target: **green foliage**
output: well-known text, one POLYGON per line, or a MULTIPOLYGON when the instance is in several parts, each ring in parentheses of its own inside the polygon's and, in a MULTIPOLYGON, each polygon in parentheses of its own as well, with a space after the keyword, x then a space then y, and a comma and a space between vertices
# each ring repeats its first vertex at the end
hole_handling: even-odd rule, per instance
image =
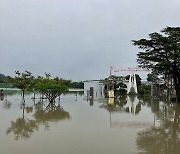
POLYGON ((43 77, 39 76, 39 77, 35 79, 35 82, 34 89, 38 91, 43 93, 50 102, 54 102, 56 98, 62 94, 64 92, 68 91, 68 89, 70 82, 69 80, 65 80, 61 78, 55 77, 56 78, 52 78, 50 74, 45 74, 45 77, 43 77))
MULTIPOLYGON (((136 55, 138 56, 137 62, 141 65, 139 66, 149 68, 159 73, 172 73, 173 71, 173 64, 175 63, 179 66, 180 66, 180 46, 179 42, 180 38, 180 27, 172 28, 174 27, 166 27, 168 28, 164 28, 161 32, 164 34, 156 33, 157 32, 149 34, 150 39, 149 40, 145 39, 141 39, 137 41, 135 41, 134 39, 133 44, 137 46, 141 49, 145 51, 146 52, 140 52, 136 55)), ((178 69, 179 70, 180 68, 178 68, 178 69)))
POLYGON ((116 85, 119 86, 121 88, 127 88, 127 85, 122 82, 120 82, 116 85))
POLYGON ((6 76, 4 74, 0 74, 0 83, 3 83, 5 80, 6 76))
POLYGON ((157 74, 152 73, 148 73, 150 74, 147 74, 147 81, 153 82, 157 82, 159 80, 157 74))
POLYGON ((140 47, 138 48, 142 50, 145 52, 139 52, 137 55, 137 61, 140 67, 146 68, 148 69, 152 69, 152 71, 158 74, 168 75, 172 75, 173 77, 176 93, 178 101, 180 102, 180 27, 166 27, 159 33, 156 32, 149 34, 149 39, 132 40, 134 45, 140 47))
POLYGON ((69 85, 70 88, 78 88, 83 89, 84 88, 84 84, 81 80, 81 82, 71 82, 69 85))
POLYGON ((115 93, 116 94, 122 94, 122 95, 127 93, 126 87, 127 88, 126 84, 122 83, 124 82, 120 82, 114 85, 115 93))
POLYGON ((138 89, 138 93, 144 95, 149 95, 151 91, 151 86, 149 85, 141 84, 138 89))
POLYGON ((126 78, 122 76, 118 76, 112 75, 110 77, 103 79, 106 81, 120 82, 124 80, 126 78))
POLYGON ((126 88, 127 88, 126 84, 122 83, 125 81, 125 77, 121 76, 115 76, 113 75, 109 77, 104 79, 105 80, 100 81, 103 83, 107 84, 107 85, 111 84, 115 87, 114 88, 115 95, 122 95, 126 93, 127 92, 126 88))
POLYGON ((23 73, 18 72, 20 71, 16 71, 16 75, 15 78, 9 78, 9 81, 11 81, 14 83, 14 87, 21 89, 23 92, 23 96, 24 98, 24 94, 25 90, 32 91, 38 91, 44 94, 46 97, 50 102, 54 102, 56 98, 62 94, 64 92, 68 91, 68 89, 70 82, 69 80, 65 80, 61 78, 58 77, 52 78, 51 75, 46 73, 45 76, 45 77, 38 76, 37 78, 34 77, 31 72, 26 71, 23 73))
POLYGON ((20 73, 19 71, 15 71, 16 75, 14 78, 10 78, 9 76, 8 80, 13 82, 14 87, 18 88, 22 90, 23 101, 25 102, 24 96, 25 90, 27 90, 31 91, 34 85, 34 77, 31 72, 27 71, 23 72, 25 73, 20 73))
POLYGON ((123 95, 127 93, 127 90, 123 88, 120 88, 118 92, 119 92, 120 95, 123 95))
POLYGON ((14 87, 18 88, 24 91, 27 90, 31 90, 34 85, 34 77, 31 72, 27 71, 23 72, 25 73, 20 73, 19 71, 15 71, 16 75, 15 78, 11 79, 13 81, 14 85, 14 87))
POLYGON ((0 83, 0 88, 13 88, 14 87, 13 83, 0 83))

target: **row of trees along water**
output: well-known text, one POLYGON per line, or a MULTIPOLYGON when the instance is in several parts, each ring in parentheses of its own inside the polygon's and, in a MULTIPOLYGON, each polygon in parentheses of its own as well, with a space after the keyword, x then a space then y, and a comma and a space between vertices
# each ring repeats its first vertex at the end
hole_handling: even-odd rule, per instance
POLYGON ((26 71, 22 73, 18 71, 15 71, 16 74, 14 78, 10 77, 8 79, 9 82, 13 83, 13 87, 18 88, 22 90, 23 101, 25 101, 24 97, 25 95, 25 91, 30 91, 34 93, 34 99, 35 97, 35 93, 38 92, 39 92, 45 96, 48 100, 51 103, 55 102, 55 99, 65 92, 68 91, 69 87, 69 86, 71 83, 71 81, 70 80, 66 80, 62 78, 57 77, 53 77, 49 74, 47 73, 46 72, 44 77, 42 76, 34 77, 31 72, 27 71, 26 71))

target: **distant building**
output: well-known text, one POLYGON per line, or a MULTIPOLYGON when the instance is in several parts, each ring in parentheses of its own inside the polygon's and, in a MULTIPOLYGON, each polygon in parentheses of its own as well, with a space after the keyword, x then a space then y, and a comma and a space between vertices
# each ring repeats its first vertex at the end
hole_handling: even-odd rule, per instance
POLYGON ((84 81, 84 96, 88 99, 98 100, 103 99, 105 98, 104 91, 104 84, 99 80, 88 80, 84 81))

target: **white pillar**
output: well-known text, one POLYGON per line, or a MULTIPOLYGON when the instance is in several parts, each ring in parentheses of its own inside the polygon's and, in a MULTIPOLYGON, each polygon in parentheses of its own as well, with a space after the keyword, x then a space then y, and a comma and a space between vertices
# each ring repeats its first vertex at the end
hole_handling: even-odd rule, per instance
POLYGON ((136 78, 135 74, 131 74, 130 76, 128 85, 127 90, 127 94, 130 94, 128 93, 133 92, 137 94, 137 87, 136 78), (133 90, 133 91, 132 92, 132 90, 133 90))

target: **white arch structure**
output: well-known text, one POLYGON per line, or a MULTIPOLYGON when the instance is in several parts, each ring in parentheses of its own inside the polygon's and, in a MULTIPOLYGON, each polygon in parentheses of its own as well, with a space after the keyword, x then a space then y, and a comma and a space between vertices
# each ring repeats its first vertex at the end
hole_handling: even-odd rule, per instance
POLYGON ((138 93, 137 88, 136 78, 135 73, 131 73, 133 72, 142 71, 152 71, 144 68, 138 67, 125 67, 127 68, 122 67, 116 68, 118 67, 112 67, 111 65, 110 70, 110 77, 112 74, 112 72, 131 72, 130 79, 129 77, 129 82, 127 88, 127 94, 133 93, 137 94, 138 93))
POLYGON ((137 89, 136 76, 135 74, 131 74, 129 80, 129 82, 127 88, 127 94, 131 94, 129 93, 133 94, 137 94, 138 93, 137 89))

